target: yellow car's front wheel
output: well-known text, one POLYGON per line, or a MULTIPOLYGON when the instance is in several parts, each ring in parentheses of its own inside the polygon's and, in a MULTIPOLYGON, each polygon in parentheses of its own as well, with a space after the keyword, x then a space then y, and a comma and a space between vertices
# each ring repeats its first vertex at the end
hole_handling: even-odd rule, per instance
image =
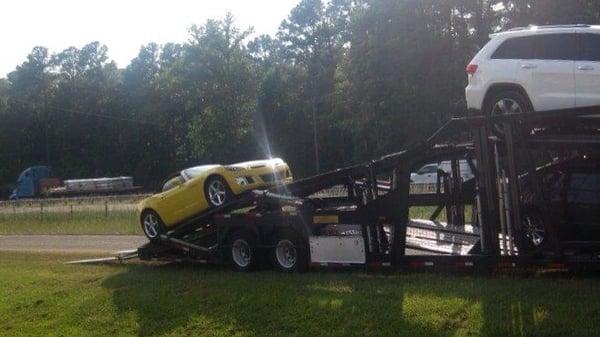
POLYGON ((208 202, 211 207, 217 207, 221 206, 230 201, 232 197, 232 193, 226 181, 222 177, 218 176, 211 176, 206 180, 205 187, 205 196, 208 202))

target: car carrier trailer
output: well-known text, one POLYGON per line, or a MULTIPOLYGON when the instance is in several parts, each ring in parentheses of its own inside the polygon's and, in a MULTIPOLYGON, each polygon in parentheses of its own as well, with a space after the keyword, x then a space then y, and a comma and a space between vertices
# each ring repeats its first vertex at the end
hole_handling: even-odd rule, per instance
MULTIPOLYGON (((122 257, 138 257, 143 260, 185 261, 230 264, 238 270, 250 270, 264 265, 283 271, 302 271, 312 266, 355 266, 409 269, 486 270, 525 268, 600 268, 600 255, 585 253, 564 254, 560 242, 552 242, 551 249, 540 251, 525 249, 522 232, 520 177, 530 175, 535 193, 531 198, 545 215, 541 183, 536 176, 536 168, 548 153, 554 160, 568 158, 575 153, 600 153, 600 118, 589 115, 600 114, 600 107, 509 114, 494 116, 474 116, 452 119, 427 140, 411 146, 405 151, 391 154, 363 164, 342 168, 263 191, 252 191, 221 207, 210 209, 172 231, 122 257), (459 229, 469 227, 477 229, 476 241, 467 254, 451 255, 407 254, 407 229, 411 224, 409 208, 426 206, 434 208, 429 220, 438 225, 437 219, 444 212, 448 227, 459 229), (435 193, 411 193, 410 174, 426 164, 450 160, 452 168, 450 174, 439 170, 435 193), (469 162, 475 179, 464 181, 460 178, 459 161, 469 162), (335 197, 317 193, 337 186, 345 192, 335 197), (466 218, 466 207, 471 209, 471 218, 466 218)), ((543 219, 545 228, 552 234, 556 219, 543 219)))

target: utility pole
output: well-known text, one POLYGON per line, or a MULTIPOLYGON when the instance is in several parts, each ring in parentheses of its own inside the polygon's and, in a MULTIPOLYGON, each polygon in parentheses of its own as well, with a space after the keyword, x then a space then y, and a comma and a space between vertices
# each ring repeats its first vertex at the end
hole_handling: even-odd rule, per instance
POLYGON ((314 150, 315 156, 316 174, 320 173, 320 164, 319 151, 318 140, 316 110, 316 92, 314 97, 313 95, 312 108, 312 112, 313 132, 314 150))
POLYGON ((47 93, 44 93, 44 125, 45 149, 46 161, 45 165, 50 165, 50 152, 49 137, 48 133, 49 129, 50 117, 48 111, 47 101, 48 99, 47 93))

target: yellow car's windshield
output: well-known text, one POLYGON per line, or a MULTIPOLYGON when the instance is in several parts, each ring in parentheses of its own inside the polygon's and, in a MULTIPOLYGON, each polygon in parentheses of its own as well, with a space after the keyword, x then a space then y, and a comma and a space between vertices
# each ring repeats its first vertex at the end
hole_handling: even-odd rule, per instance
POLYGON ((188 168, 186 169, 181 172, 181 175, 186 181, 192 179, 201 175, 206 172, 206 171, 214 168, 219 166, 221 165, 201 165, 203 166, 199 166, 188 168))

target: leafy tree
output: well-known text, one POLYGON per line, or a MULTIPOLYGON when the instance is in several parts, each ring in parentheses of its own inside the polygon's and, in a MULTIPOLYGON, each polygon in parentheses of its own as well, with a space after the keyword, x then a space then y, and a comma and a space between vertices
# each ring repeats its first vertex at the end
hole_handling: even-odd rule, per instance
POLYGON ((600 19, 600 1, 594 0, 574 0, 570 1, 552 0, 514 0, 510 1, 494 1, 494 5, 499 9, 499 14, 502 18, 500 22, 502 28, 507 28, 521 26, 526 26, 530 24, 544 25, 551 24, 592 24, 597 23, 600 19))
POLYGON ((290 163, 297 178, 403 149, 410 144, 426 137, 450 117, 464 110, 465 65, 493 32, 530 24, 595 23, 600 22, 600 0, 329 0, 301 0, 281 24, 277 34, 259 36, 250 40, 251 30, 239 30, 231 15, 190 27, 190 39, 185 43, 149 44, 141 47, 139 53, 126 68, 120 69, 110 60, 107 47, 95 41, 80 48, 72 47, 53 54, 43 47, 35 47, 24 62, 0 82, 0 159, 0 190, 10 185, 21 170, 34 164, 49 163, 62 177, 84 177, 129 174, 146 187, 157 188, 166 175, 187 166, 216 162, 227 163, 260 157, 280 156, 290 163))
POLYGON ((53 56, 51 62, 57 77, 56 90, 48 110, 53 119, 48 126, 56 143, 55 148, 59 149, 62 160, 51 163, 56 170, 66 176, 91 176, 120 173, 119 163, 110 159, 118 148, 119 133, 123 132, 120 124, 115 121, 123 116, 118 108, 118 88, 120 81, 120 74, 114 62, 109 62, 106 47, 95 41, 79 49, 72 46, 53 56))
MULTIPOLYGON (((266 133, 263 137, 267 139, 278 130, 288 130, 292 126, 295 130, 295 141, 303 146, 294 146, 295 150, 289 159, 302 176, 320 170, 321 165, 329 169, 335 165, 326 159, 335 160, 335 156, 319 156, 319 151, 330 154, 338 142, 328 138, 333 132, 326 130, 334 125, 321 126, 333 109, 332 96, 335 89, 334 76, 338 62, 343 53, 344 39, 343 28, 347 21, 350 1, 335 1, 326 6, 321 0, 302 0, 291 12, 288 18, 283 21, 277 35, 278 43, 268 39, 262 39, 263 49, 269 51, 268 64, 277 64, 277 71, 265 71, 269 75, 264 80, 281 82, 293 77, 296 84, 292 90, 296 93, 285 98, 289 105, 283 107, 293 116, 279 116, 282 105, 275 102, 260 102, 261 99, 272 100, 273 96, 263 90, 264 96, 259 99, 261 118, 267 121, 281 121, 264 127, 266 133), (275 110, 264 110, 268 107, 279 107, 275 110), (312 162, 316 162, 316 166, 308 165, 312 162), (282 76, 278 80, 272 76, 282 76), (287 122, 293 125, 281 125, 287 122), (296 101, 288 101, 292 97, 296 101)), ((268 82, 264 86, 271 86, 268 82)))
POLYGON ((9 169, 9 173, 15 173, 21 167, 50 160, 52 148, 48 134, 49 130, 48 124, 51 119, 48 112, 48 103, 52 96, 54 88, 55 76, 50 73, 50 56, 48 50, 43 47, 35 47, 28 56, 27 61, 18 66, 16 70, 8 74, 7 78, 10 84, 7 91, 8 95, 6 119, 2 120, 7 129, 7 136, 6 151, 2 157, 13 158, 5 162, 9 169))
POLYGON ((252 60, 243 42, 251 31, 241 31, 235 27, 233 17, 229 14, 222 20, 209 20, 204 26, 192 26, 191 31, 192 38, 175 70, 180 75, 179 90, 183 91, 185 101, 183 113, 180 117, 186 126, 191 121, 190 127, 185 132, 186 137, 181 139, 180 146, 190 146, 182 150, 190 155, 187 160, 191 162, 205 162, 211 160, 225 161, 246 159, 254 155, 253 144, 249 128, 252 124, 251 119, 256 100, 256 82, 252 60))

